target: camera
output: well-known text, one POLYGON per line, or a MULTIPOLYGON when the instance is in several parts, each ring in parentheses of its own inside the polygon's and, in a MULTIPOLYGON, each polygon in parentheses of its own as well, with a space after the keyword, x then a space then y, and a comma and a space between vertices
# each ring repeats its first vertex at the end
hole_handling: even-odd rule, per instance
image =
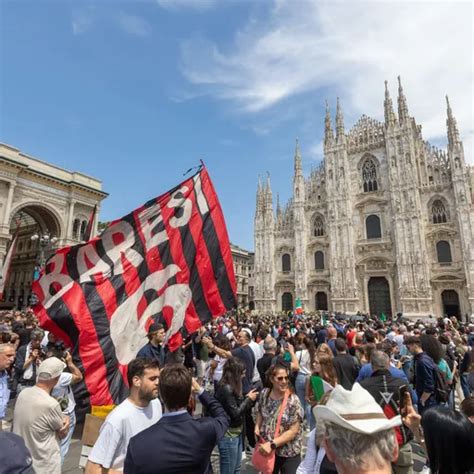
POLYGON ((63 341, 56 341, 53 346, 52 351, 55 357, 59 358, 60 359, 65 359, 66 355, 67 349, 63 341))

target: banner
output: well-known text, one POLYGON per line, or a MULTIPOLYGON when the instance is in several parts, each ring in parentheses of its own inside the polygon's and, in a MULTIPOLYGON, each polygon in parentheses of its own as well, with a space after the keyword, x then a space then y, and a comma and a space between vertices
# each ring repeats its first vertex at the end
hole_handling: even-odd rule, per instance
POLYGON ((61 249, 47 261, 43 275, 32 285, 39 302, 34 309, 43 328, 51 331, 73 349, 73 357, 85 375, 85 388, 90 396, 90 405, 110 405, 119 403, 127 396, 126 379, 127 365, 148 341, 146 335, 149 325, 156 320, 163 323, 166 329, 166 341, 171 351, 182 345, 183 337, 195 331, 204 323, 236 306, 236 285, 229 242, 221 207, 206 168, 200 167, 197 173, 168 192, 156 198, 119 220, 112 222, 100 236, 84 244, 61 249))

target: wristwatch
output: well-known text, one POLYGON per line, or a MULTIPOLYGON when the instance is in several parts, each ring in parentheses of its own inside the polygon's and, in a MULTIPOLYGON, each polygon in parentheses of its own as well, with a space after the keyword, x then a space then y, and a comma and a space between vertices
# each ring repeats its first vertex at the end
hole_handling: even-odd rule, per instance
POLYGON ((272 450, 276 450, 277 448, 277 446, 273 440, 270 445, 270 446, 272 450))

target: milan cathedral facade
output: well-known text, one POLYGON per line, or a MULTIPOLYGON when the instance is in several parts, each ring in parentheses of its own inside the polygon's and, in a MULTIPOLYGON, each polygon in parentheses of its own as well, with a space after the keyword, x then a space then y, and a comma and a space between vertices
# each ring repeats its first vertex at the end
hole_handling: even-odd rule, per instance
POLYGON ((406 98, 399 79, 397 116, 385 84, 384 123, 363 115, 350 131, 346 133, 341 108, 338 100, 334 131, 328 106, 325 121, 324 159, 319 168, 312 171, 308 178, 303 175, 299 148, 297 143, 294 161, 293 196, 283 209, 278 201, 275 213, 270 180, 258 184, 255 223, 255 310, 262 312, 293 310, 297 297, 301 300, 306 311, 323 310, 337 311, 350 314, 359 311, 388 316, 401 312, 408 316, 447 315, 461 317, 474 312, 474 218, 473 195, 474 172, 467 166, 455 118, 447 98, 447 151, 440 150, 422 139, 421 128, 409 114, 406 98))

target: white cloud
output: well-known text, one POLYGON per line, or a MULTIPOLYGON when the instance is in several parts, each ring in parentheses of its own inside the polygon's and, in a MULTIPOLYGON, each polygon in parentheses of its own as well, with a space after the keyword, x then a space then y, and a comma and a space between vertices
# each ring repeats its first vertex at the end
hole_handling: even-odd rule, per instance
POLYGON ((217 4, 217 0, 156 0, 159 6, 167 10, 175 11, 179 11, 185 9, 201 10, 205 10, 209 9, 213 7, 217 4))
POLYGON ((383 119, 383 80, 388 79, 395 106, 397 89, 396 76, 401 75, 410 113, 423 125, 424 138, 446 141, 444 94, 448 94, 465 143, 466 154, 472 161, 473 111, 473 66, 472 23, 473 5, 469 2, 335 2, 275 0, 265 17, 252 17, 240 31, 236 32, 232 48, 224 50, 206 38, 191 38, 182 44, 182 66, 184 75, 189 81, 217 98, 231 101, 241 112, 254 114, 270 109, 284 100, 305 93, 325 90, 334 109, 336 95, 341 96, 347 124, 352 124, 362 113, 383 119))
POLYGON ((72 10, 71 27, 74 35, 79 35, 84 33, 90 29, 96 21, 97 17, 95 8, 91 6, 87 7, 81 8, 76 8, 72 10))
POLYGON ((133 35, 140 36, 144 37, 150 35, 151 31, 151 26, 143 19, 138 16, 124 13, 125 12, 120 12, 117 18, 118 26, 126 32, 133 35))

